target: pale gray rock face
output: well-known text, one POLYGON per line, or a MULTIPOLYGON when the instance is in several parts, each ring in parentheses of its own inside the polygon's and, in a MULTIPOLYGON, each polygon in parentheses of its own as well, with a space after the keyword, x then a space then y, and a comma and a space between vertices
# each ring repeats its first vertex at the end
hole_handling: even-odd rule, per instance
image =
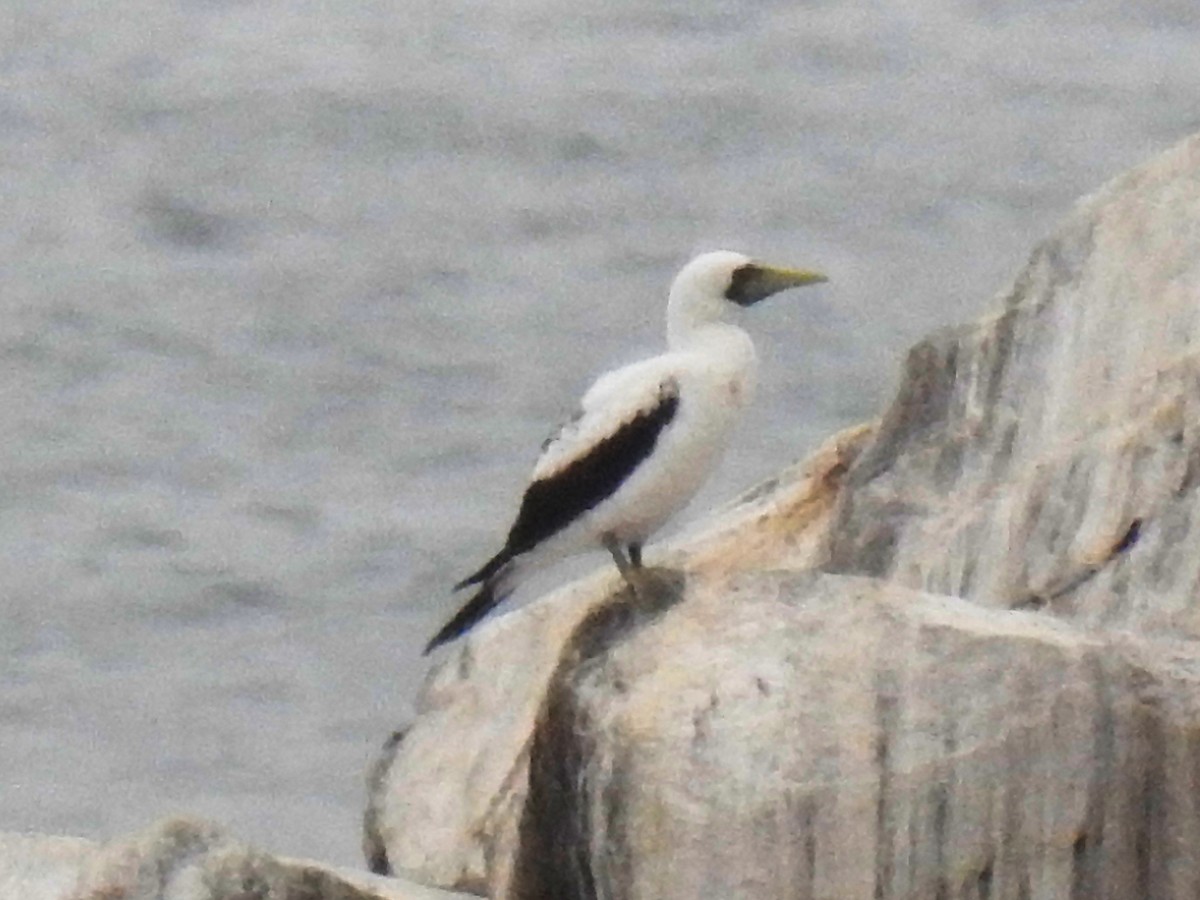
POLYGON ((18 900, 61 900, 75 887, 85 863, 96 853, 97 846, 94 842, 76 838, 31 834, 0 832, 0 898, 18 900))
POLYGON ((103 844, 70 838, 0 833, 0 900, 272 900, 450 900, 461 895, 394 879, 337 869, 313 862, 275 857, 241 843, 211 823, 179 818, 160 822, 140 834, 103 844))
POLYGON ((1143 168, 1118 179, 1081 204, 1056 235, 1040 245, 997 312, 970 326, 935 336, 912 350, 896 402, 885 416, 877 439, 851 474, 831 534, 829 570, 878 576, 909 587, 965 597, 993 607, 1037 607, 1092 625, 1120 626, 1190 636, 1200 635, 1196 595, 1200 580, 1200 528, 1195 528, 1200 461, 1200 138, 1192 138, 1143 168))
POLYGON ((394 746, 374 779, 367 842, 373 864, 500 898, 989 898, 1193 898, 1200 895, 1200 529, 1195 529, 1200 462, 1200 135, 1085 199, 986 316, 973 325, 935 335, 911 351, 895 401, 878 424, 838 436, 812 459, 725 512, 702 534, 655 561, 671 567, 636 599, 606 572, 491 624, 454 648, 426 686, 419 717, 394 746))
POLYGON ((719 584, 695 585, 671 622, 597 648, 553 683, 530 750, 529 783, 513 874, 497 895, 518 898, 589 898, 1154 897, 1169 885, 1180 898, 1198 896, 1199 872, 1174 869, 1180 850, 1200 839, 1190 780, 1200 761, 1200 708, 1190 701, 1168 714, 1156 701, 1164 686, 1194 692, 1194 659, 1179 673, 1171 663, 1115 646, 1033 614, 993 612, 862 578, 757 573, 719 584))

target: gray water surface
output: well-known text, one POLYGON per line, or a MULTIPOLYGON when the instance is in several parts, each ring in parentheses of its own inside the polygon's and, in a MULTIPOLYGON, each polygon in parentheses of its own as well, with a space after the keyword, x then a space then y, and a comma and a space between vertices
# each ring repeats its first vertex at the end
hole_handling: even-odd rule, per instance
POLYGON ((0 827, 111 837, 177 811, 211 817, 270 850, 358 864, 363 771, 388 733, 406 719, 426 664, 418 649, 455 604, 448 587, 497 549, 541 440, 597 372, 660 348, 665 288, 692 252, 724 246, 830 274, 830 286, 781 296, 746 316, 764 358, 760 398, 726 463, 685 520, 776 471, 838 428, 872 417, 887 401, 904 349, 931 328, 976 316, 1078 196, 1200 127, 1200 14, 1192 0, 817 2, 443 2, 160 0, 2 0, 0 17, 0 827))

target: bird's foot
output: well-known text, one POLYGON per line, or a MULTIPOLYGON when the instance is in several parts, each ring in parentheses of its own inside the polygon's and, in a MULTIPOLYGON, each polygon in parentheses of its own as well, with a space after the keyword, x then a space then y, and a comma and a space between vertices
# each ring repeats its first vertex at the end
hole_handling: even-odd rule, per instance
POLYGON ((644 612, 658 611, 667 608, 682 599, 685 579, 681 571, 663 568, 638 568, 630 571, 625 578, 632 606, 644 612))
POLYGON ((655 589, 655 581, 651 570, 639 567, 630 569, 622 574, 627 585, 639 602, 645 602, 652 599, 655 589))
POLYGON ((613 559, 622 577, 632 594, 635 604, 640 607, 656 608, 666 602, 673 602, 681 592, 681 584, 678 578, 679 573, 667 569, 645 568, 642 563, 642 545, 638 543, 628 544, 628 556, 625 546, 612 535, 604 535, 603 543, 613 559))

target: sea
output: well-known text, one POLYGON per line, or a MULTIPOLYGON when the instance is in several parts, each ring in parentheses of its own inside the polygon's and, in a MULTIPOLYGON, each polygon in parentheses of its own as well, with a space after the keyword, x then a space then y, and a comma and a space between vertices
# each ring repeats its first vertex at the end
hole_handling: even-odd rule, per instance
MULTIPOLYGON (((806 0, 604 0, 436 0, 0 0, 0 829, 117 838, 173 814, 205 817, 269 851, 359 866, 365 772, 388 734, 408 721, 430 662, 419 650, 460 599, 449 588, 499 548, 541 442, 599 372, 661 350, 666 287, 692 253, 721 247, 829 274, 828 285, 781 295, 745 314, 762 359, 760 395, 720 470, 681 519, 683 527, 805 454, 838 429, 876 417, 890 401, 907 348, 929 332, 983 315, 1077 198, 1200 128, 1200 9, 1193 0, 806 0)), ((606 561, 598 554, 545 574, 514 605, 606 561)))

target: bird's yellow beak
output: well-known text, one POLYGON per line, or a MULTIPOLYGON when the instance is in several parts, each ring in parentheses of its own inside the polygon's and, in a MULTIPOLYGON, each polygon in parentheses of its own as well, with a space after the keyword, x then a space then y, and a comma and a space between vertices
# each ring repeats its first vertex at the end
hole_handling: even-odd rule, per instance
POLYGON ((771 266, 755 262, 740 267, 733 274, 732 282, 726 294, 727 299, 746 307, 760 301, 782 290, 826 282, 829 278, 816 271, 771 266))
POLYGON ((800 269, 794 269, 766 266, 762 266, 764 280, 771 289, 772 293, 789 288, 798 287, 827 282, 828 278, 823 274, 815 271, 800 269))

